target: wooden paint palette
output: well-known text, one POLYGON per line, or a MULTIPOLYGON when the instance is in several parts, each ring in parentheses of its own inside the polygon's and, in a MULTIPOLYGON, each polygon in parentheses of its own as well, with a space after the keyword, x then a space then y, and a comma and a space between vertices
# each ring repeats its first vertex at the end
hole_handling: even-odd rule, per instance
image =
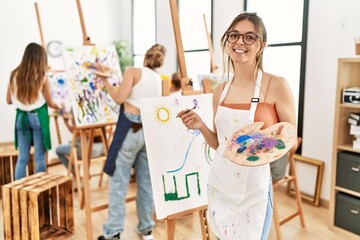
POLYGON ((287 153, 291 148, 296 140, 296 131, 293 125, 287 122, 281 122, 262 130, 260 130, 264 123, 262 122, 256 122, 245 126, 234 133, 232 137, 228 140, 224 155, 236 164, 247 166, 257 166, 269 163, 275 161, 287 153), (276 135, 277 130, 281 134, 276 135))

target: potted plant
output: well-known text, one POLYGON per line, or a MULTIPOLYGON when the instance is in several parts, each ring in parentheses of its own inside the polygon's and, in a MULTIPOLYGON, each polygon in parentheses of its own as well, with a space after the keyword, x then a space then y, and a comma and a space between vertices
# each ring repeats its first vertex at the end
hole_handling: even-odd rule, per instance
POLYGON ((119 63, 121 70, 122 73, 125 73, 124 72, 128 66, 133 66, 134 63, 133 58, 131 51, 130 45, 127 41, 123 40, 119 40, 115 42, 114 43, 117 53, 119 59, 119 63))

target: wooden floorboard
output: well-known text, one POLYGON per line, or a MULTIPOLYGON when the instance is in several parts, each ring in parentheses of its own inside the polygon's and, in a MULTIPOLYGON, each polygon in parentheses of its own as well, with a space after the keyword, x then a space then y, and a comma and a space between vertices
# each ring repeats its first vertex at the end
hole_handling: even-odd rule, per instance
MULTIPOLYGON (((340 239, 355 240, 359 240, 360 236, 358 237, 345 236, 332 231, 328 227, 328 209, 320 207, 315 207, 303 202, 305 217, 306 228, 301 228, 298 217, 292 220, 281 227, 284 240, 304 239, 327 240, 336 240, 340 239)), ((201 233, 198 214, 191 214, 177 220, 175 235, 175 240, 201 240, 201 233)), ((133 201, 126 204, 127 212, 125 226, 125 230, 122 234, 122 239, 136 240, 141 239, 136 232, 136 226, 138 222, 136 212, 136 203, 133 201)), ((85 227, 86 223, 84 210, 81 210, 77 196, 77 192, 74 192, 74 210, 75 232, 69 239, 72 240, 86 239, 86 232, 85 227)), ((279 214, 281 218, 292 213, 295 206, 295 200, 283 192, 277 192, 276 195, 279 205, 279 214)), ((105 220, 107 216, 107 210, 103 210, 92 214, 93 232, 94 240, 98 235, 102 234, 102 224, 105 220)), ((92 205, 101 204, 107 202, 108 193, 106 189, 92 193, 92 205)), ((166 230, 164 221, 158 221, 154 230, 154 234, 155 238, 161 240, 166 238, 166 230)), ((49 168, 49 173, 65 174, 67 170, 61 165, 56 165, 49 168)), ((4 239, 3 229, 4 223, 2 208, 2 200, 0 203, 0 240, 4 239)), ((276 235, 273 227, 270 233, 269 240, 277 240, 276 235)), ((132 185, 129 189, 129 196, 134 195, 136 186, 132 185)), ((91 185, 95 186, 98 181, 98 177, 91 178, 91 185)), ((107 182, 107 178, 105 178, 105 183, 107 182)))

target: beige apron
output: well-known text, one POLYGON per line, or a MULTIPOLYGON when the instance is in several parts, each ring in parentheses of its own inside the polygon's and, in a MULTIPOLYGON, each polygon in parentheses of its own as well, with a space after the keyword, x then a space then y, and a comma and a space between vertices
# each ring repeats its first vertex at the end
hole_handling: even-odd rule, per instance
MULTIPOLYGON (((237 110, 224 107, 219 105, 215 119, 218 137, 219 145, 212 163, 210 169, 208 181, 208 217, 211 230, 222 240, 260 240, 265 219, 266 210, 268 199, 268 195, 270 176, 270 171, 269 164, 255 167, 249 167, 237 165, 223 156, 226 145, 226 140, 231 138, 232 134, 242 127, 254 121, 255 110, 257 106, 257 102, 252 102, 249 110, 237 110)), ((254 98, 259 98, 260 89, 262 78, 262 72, 259 70, 254 93, 254 98)), ((227 94, 231 83, 229 82, 225 87, 219 101, 220 104, 227 94)))

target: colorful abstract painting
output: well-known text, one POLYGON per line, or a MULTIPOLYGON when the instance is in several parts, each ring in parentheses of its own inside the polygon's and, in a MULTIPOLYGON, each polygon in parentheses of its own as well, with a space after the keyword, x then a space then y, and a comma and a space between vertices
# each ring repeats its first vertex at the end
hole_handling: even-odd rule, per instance
POLYGON ((64 71, 51 71, 48 73, 48 77, 50 85, 51 94, 54 101, 59 104, 64 106, 64 111, 68 113, 71 111, 71 105, 69 91, 69 84, 66 75, 64 71))
POLYGON ((293 145, 296 140, 296 130, 292 124, 285 122, 278 123, 262 130, 260 130, 264 123, 262 122, 256 122, 245 126, 234 133, 232 137, 228 140, 226 149, 224 155, 232 161, 238 164, 248 166, 256 166, 266 164, 275 161, 287 153, 293 145))
POLYGON ((176 117, 178 112, 185 109, 193 109, 202 119, 207 126, 212 129, 213 112, 212 107, 212 94, 203 94, 191 96, 174 96, 154 98, 146 98, 141 101, 141 114, 149 163, 150 173, 155 204, 156 216, 160 220, 170 215, 198 207, 207 205, 207 182, 209 166, 213 158, 214 151, 210 149, 199 130, 195 130, 187 129, 183 124, 180 118, 176 117))
POLYGON ((63 52, 66 72, 69 83, 69 88, 73 113, 77 127, 86 127, 91 125, 100 124, 113 123, 117 121, 119 110, 119 106, 112 99, 108 93, 103 83, 89 66, 93 66, 98 63, 106 67, 112 73, 108 80, 116 89, 119 86, 122 76, 116 51, 114 46, 103 47, 97 46, 79 46, 77 47, 65 47, 63 52))

